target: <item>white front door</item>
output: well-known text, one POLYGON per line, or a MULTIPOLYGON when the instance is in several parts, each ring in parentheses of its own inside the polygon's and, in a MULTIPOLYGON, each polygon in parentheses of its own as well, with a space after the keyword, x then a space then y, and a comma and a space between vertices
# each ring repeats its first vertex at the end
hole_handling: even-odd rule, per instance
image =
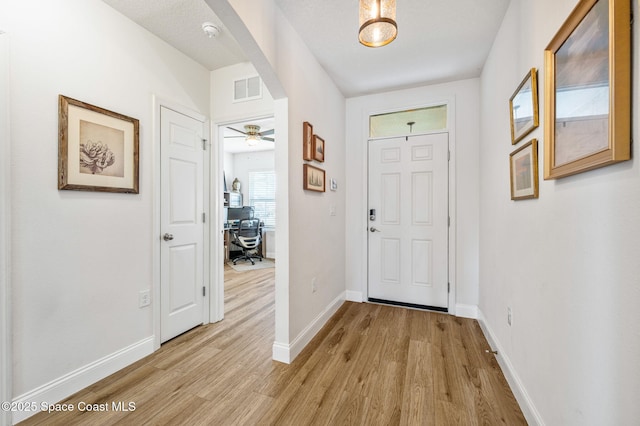
POLYGON ((166 341, 202 323, 204 318, 204 225, 203 221, 204 191, 204 158, 203 141, 206 127, 205 123, 165 107, 161 107, 160 117, 161 125, 161 236, 161 248, 160 252, 161 270, 160 298, 161 302, 161 343, 166 341))
POLYGON ((384 301, 435 308, 447 309, 448 304, 448 133, 433 134, 369 141, 369 155, 368 200, 369 206, 368 237, 368 299, 374 301, 384 301))

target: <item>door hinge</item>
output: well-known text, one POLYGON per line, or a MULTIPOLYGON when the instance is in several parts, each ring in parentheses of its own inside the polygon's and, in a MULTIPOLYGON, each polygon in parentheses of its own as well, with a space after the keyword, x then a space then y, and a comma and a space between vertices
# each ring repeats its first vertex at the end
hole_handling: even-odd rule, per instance
POLYGON ((202 215, 202 222, 205 223, 206 219, 206 213, 203 212, 202 215))
POLYGON ((451 157, 451 152, 452 151, 448 150, 448 161, 450 161, 451 157))
POLYGON ((451 219, 449 215, 448 217, 448 227, 450 227, 451 223, 451 219))
POLYGON ((202 144, 203 150, 206 150, 207 141, 206 139, 202 139, 202 144))
POLYGON ((204 298, 206 295, 206 288, 204 285, 202 288, 202 294, 204 298))
POLYGON ((448 281, 447 286, 447 293, 450 293, 450 284, 448 281))

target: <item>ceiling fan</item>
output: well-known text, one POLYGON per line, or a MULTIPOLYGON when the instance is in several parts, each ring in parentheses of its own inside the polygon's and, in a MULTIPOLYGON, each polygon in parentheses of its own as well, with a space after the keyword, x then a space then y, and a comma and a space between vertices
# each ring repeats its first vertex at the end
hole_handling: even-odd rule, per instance
POLYGON ((226 127, 245 136, 229 136, 232 137, 244 137, 248 145, 255 145, 260 140, 264 140, 274 142, 274 138, 266 137, 266 136, 275 134, 273 129, 260 132, 260 126, 256 125, 249 124, 244 126, 245 132, 231 127, 226 127))

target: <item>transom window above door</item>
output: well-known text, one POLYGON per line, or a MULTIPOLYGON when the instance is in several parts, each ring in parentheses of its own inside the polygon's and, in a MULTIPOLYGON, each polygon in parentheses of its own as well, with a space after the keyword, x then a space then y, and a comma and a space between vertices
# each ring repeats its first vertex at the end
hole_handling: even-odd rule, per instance
POLYGON ((420 133, 427 133, 447 129, 447 104, 409 110, 375 115, 370 116, 369 129, 370 127, 369 137, 372 138, 398 136, 420 133))

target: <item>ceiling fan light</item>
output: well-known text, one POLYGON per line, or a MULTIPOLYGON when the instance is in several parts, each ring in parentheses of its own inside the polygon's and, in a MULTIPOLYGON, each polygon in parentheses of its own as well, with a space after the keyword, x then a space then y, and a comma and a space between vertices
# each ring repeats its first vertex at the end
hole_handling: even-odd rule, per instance
POLYGON ((396 38, 397 34, 396 11, 396 0, 359 0, 359 22, 360 26, 359 33, 359 39, 360 43, 368 47, 380 47, 388 44, 396 38))
POLYGON ((245 140, 247 144, 247 145, 252 146, 258 145, 257 144, 260 139, 258 135, 252 134, 250 134, 246 136, 245 140))

